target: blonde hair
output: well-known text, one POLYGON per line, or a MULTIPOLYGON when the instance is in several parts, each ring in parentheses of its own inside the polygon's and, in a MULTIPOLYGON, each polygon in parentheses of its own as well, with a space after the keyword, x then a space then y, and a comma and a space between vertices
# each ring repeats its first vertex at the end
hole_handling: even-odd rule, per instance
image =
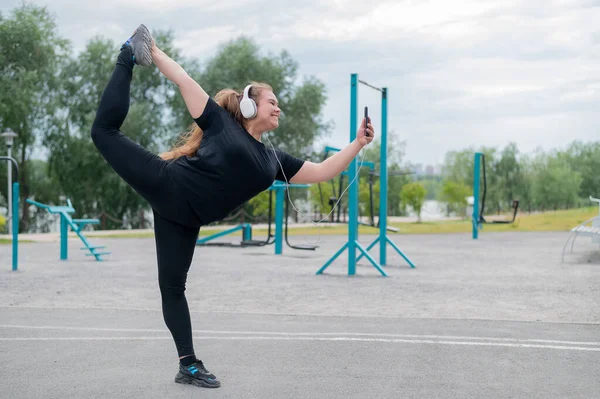
MULTIPOLYGON (((193 156, 200 146, 203 135, 202 129, 194 122, 189 128, 187 132, 181 135, 176 145, 170 151, 160 154, 160 157, 166 160, 172 160, 184 156, 193 156)), ((242 115, 240 109, 240 104, 243 94, 243 90, 239 92, 232 89, 223 89, 216 94, 214 99, 217 104, 229 112, 230 114, 240 125, 245 127, 247 121, 242 115)), ((251 82, 252 87, 249 91, 249 95, 258 105, 258 100, 262 91, 265 90, 273 91, 272 87, 265 83, 251 82)))

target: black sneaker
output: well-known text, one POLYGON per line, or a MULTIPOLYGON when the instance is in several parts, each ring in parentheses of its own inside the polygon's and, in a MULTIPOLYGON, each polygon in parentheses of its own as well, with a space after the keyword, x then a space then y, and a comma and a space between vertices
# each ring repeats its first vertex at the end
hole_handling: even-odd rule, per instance
POLYGON ((200 360, 196 360, 198 361, 188 366, 179 365, 179 371, 175 378, 175 383, 190 384, 201 387, 214 388, 220 387, 220 383, 213 374, 208 371, 200 360))
POLYGON ((133 54, 133 60, 137 65, 144 66, 148 66, 152 64, 152 58, 151 51, 153 43, 153 39, 147 27, 142 23, 135 31, 131 37, 125 42, 121 48, 125 46, 131 47, 133 54))

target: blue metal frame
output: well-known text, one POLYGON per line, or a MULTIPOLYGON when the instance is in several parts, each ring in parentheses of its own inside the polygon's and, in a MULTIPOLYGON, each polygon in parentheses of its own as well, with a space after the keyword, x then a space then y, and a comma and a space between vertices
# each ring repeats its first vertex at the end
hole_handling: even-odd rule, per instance
MULTIPOLYGON (((286 198, 285 193, 288 188, 307 188, 311 186, 307 184, 286 184, 276 180, 268 189, 268 191, 274 191, 276 200, 275 201, 275 252, 274 250, 275 255, 279 255, 283 253, 283 245, 284 237, 283 228, 284 224, 285 200, 286 198)), ((206 237, 198 238, 196 242, 199 245, 206 243, 214 239, 242 230, 243 241, 248 241, 252 239, 252 226, 248 223, 242 223, 242 224, 206 237)))
POLYGON ((379 231, 378 237, 367 247, 367 251, 371 250, 375 245, 379 243, 379 263, 383 266, 387 265, 387 243, 409 264, 411 268, 416 268, 413 263, 387 235, 388 185, 387 154, 388 153, 387 140, 388 127, 387 120, 387 88, 381 88, 382 96, 382 119, 381 138, 380 161, 380 186, 379 231))
POLYGON ((19 222, 19 208, 20 188, 18 182, 14 182, 13 185, 12 196, 13 194, 12 205, 13 209, 12 210, 12 270, 17 272, 18 268, 18 244, 19 222))
POLYGON ((18 162, 14 158, 6 156, 0 156, 0 160, 5 160, 9 162, 9 167, 13 166, 15 174, 14 177, 15 179, 12 185, 12 256, 12 271, 18 271, 18 245, 19 223, 19 201, 20 197, 19 174, 19 169, 18 162))
MULTIPOLYGON (((380 228, 379 235, 379 242, 385 244, 380 246, 380 265, 386 265, 387 257, 386 251, 387 247, 384 242, 388 241, 386 233, 387 223, 387 199, 388 188, 387 153, 387 88, 383 88, 382 95, 382 124, 381 131, 380 182, 380 207, 379 224, 380 228)), ((399 251, 398 251, 401 255, 403 254, 399 251)), ((412 263, 409 261, 413 267, 412 263)))
MULTIPOLYGON (((348 275, 354 275, 356 271, 356 264, 364 255, 370 262, 383 276, 388 276, 381 267, 387 264, 387 243, 414 269, 415 265, 410 260, 387 235, 387 196, 388 192, 387 155, 387 105, 388 93, 387 88, 376 89, 382 93, 382 122, 380 168, 380 209, 379 232, 378 238, 365 249, 358 241, 358 179, 349 189, 349 207, 348 240, 339 251, 318 270, 316 274, 320 274, 338 257, 347 249, 348 253, 348 275), (380 260, 378 264, 367 252, 378 243, 380 244, 380 260), (360 257, 356 257, 356 250, 361 252, 360 257)), ((357 125, 358 84, 363 82, 358 80, 358 74, 351 74, 350 143, 356 139, 357 125)), ((357 161, 354 157, 347 172, 351 176, 355 176, 357 172, 357 161)), ((335 149, 331 147, 326 147, 326 151, 335 149)))
POLYGON ((275 255, 280 255, 283 251, 283 246, 284 236, 283 231, 284 217, 285 193, 288 188, 307 188, 311 186, 307 184, 298 184, 290 183, 286 184, 282 182, 277 181, 268 189, 275 191, 276 200, 275 203, 275 255))
POLYGON ((209 236, 197 239, 196 243, 197 245, 206 243, 214 239, 242 230, 242 234, 244 242, 251 239, 251 225, 247 223, 243 223, 227 230, 222 231, 209 236))
POLYGON ((97 261, 103 261, 102 256, 111 253, 106 251, 100 252, 96 250, 105 248, 105 246, 93 246, 84 235, 82 231, 83 227, 88 224, 99 224, 99 219, 72 219, 69 214, 75 212, 70 199, 66 198, 67 206, 54 206, 40 203, 30 199, 26 199, 27 203, 34 205, 46 210, 51 214, 60 214, 60 260, 68 260, 68 236, 69 228, 71 228, 81 240, 85 246, 79 249, 89 251, 85 256, 94 256, 97 261))

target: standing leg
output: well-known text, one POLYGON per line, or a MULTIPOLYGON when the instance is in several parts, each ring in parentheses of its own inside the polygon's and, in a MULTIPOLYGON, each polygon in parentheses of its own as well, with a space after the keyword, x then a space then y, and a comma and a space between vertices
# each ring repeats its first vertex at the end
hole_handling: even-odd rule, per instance
POLYGON ((185 289, 188 272, 193 256, 199 231, 199 227, 193 228, 184 226, 165 219, 154 211, 154 224, 156 245, 157 249, 159 286, 162 298, 162 307, 164 320, 173 337, 180 360, 180 369, 175 380, 176 382, 208 387, 217 387, 221 384, 212 374, 205 369, 201 361, 196 359, 193 346, 191 319, 185 293, 185 289))

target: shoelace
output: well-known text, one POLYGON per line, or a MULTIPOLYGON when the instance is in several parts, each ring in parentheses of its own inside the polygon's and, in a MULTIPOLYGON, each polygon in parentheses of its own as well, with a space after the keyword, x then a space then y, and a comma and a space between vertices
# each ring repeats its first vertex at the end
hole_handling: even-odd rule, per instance
POLYGON ((195 367, 199 371, 204 374, 210 374, 203 364, 202 361, 198 360, 198 361, 189 366, 188 365, 188 369, 191 367, 195 367))

